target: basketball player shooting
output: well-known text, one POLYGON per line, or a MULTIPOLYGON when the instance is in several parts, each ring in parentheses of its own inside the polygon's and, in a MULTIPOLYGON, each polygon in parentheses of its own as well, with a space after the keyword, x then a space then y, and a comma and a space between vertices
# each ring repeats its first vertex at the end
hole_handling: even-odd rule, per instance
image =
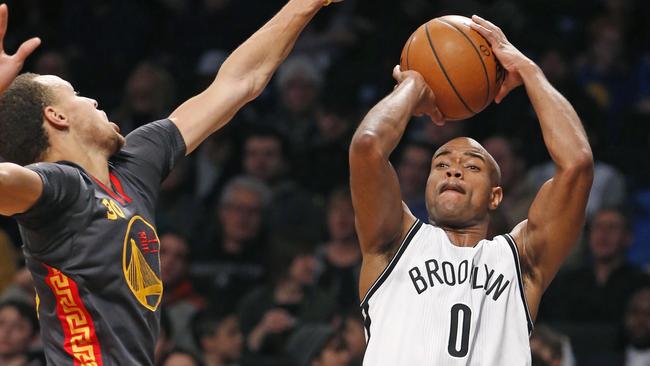
POLYGON ((444 117, 436 107, 434 95, 419 73, 395 68, 393 75, 397 82, 395 89, 369 112, 356 131, 350 147, 351 184, 357 229, 363 255, 360 289, 368 345, 364 365, 429 365, 446 366, 469 365, 531 365, 529 337, 541 297, 579 236, 584 220, 585 208, 593 177, 593 158, 583 127, 571 104, 551 86, 538 66, 510 44, 500 29, 492 23, 475 16, 471 26, 489 41, 498 59, 508 74, 496 97, 498 103, 513 89, 523 84, 539 120, 545 144, 556 165, 556 175, 542 186, 529 210, 528 217, 510 232, 491 239, 486 238, 490 212, 498 207, 503 195, 499 167, 490 154, 475 140, 464 137, 451 140, 438 149, 433 157, 426 189, 426 203, 431 223, 419 222, 402 201, 397 176, 388 159, 400 140, 411 116, 427 114, 436 124, 444 124, 444 117))
MULTIPOLYGON (((13 57, 0 53, 0 79, 2 90, 11 84, 0 98, 0 155, 11 163, 0 163, 0 214, 15 217, 20 227, 27 265, 34 278, 45 353, 48 365, 153 365, 154 348, 159 332, 159 307, 163 290, 160 278, 159 242, 154 225, 154 211, 161 182, 180 159, 194 150, 203 140, 226 124, 243 105, 260 94, 279 65, 289 53, 301 31, 320 8, 334 0, 290 0, 272 19, 231 54, 221 67, 214 81, 206 90, 182 104, 166 119, 150 123, 123 137, 116 124, 110 122, 95 100, 78 95, 70 83, 52 75, 21 74, 12 82, 29 51, 37 46, 38 40, 31 40, 13 57)), ((6 29, 6 7, 1 5, 0 13, 0 30, 6 29)))

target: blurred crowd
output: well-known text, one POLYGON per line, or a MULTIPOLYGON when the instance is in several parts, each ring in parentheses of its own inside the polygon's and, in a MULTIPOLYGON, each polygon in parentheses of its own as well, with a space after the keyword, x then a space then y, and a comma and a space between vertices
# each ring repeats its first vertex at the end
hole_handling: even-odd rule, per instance
MULTIPOLYGON (((209 138, 196 152, 179 164, 163 184, 157 215, 164 293, 162 304, 162 335, 156 351, 158 365, 361 365, 365 345, 363 320, 360 314, 357 284, 361 260, 348 184, 347 148, 353 131, 368 109, 393 88, 390 73, 409 34, 428 19, 445 14, 480 15, 502 27, 511 42, 541 66, 549 80, 572 102, 584 122, 595 156, 595 178, 587 209, 587 225, 579 244, 544 296, 531 343, 534 365, 604 365, 650 366, 650 28, 650 2, 639 0, 544 1, 540 0, 347 0, 321 11, 300 38, 295 50, 259 99, 244 108, 229 125, 209 138)), ((176 106, 208 85, 229 53, 284 5, 284 0, 87 0, 7 0, 12 13, 5 48, 12 52, 19 41, 38 34, 45 42, 25 67, 25 71, 57 75, 69 80, 82 95, 95 98, 125 135, 145 123, 166 117, 176 106)), ((480 140, 501 166, 505 199, 491 219, 490 237, 507 232, 525 217, 537 190, 554 173, 535 116, 522 87, 472 119, 439 127, 423 119, 413 118, 393 158, 404 200, 419 219, 428 220, 423 194, 434 150, 449 139, 466 134, 480 140)), ((0 365, 42 365, 33 287, 20 252, 21 241, 14 220, 0 217, 0 365)))

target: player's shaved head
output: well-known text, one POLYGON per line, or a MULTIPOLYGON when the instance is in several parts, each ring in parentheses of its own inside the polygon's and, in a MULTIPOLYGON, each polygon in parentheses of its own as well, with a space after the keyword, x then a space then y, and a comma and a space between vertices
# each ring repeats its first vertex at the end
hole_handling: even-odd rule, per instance
POLYGON ((489 168, 490 180, 493 187, 499 186, 501 182, 501 171, 499 166, 496 161, 488 151, 477 141, 468 137, 457 137, 447 142, 436 151, 434 155, 434 159, 439 156, 449 153, 454 150, 461 150, 465 154, 474 156, 484 161, 489 168))

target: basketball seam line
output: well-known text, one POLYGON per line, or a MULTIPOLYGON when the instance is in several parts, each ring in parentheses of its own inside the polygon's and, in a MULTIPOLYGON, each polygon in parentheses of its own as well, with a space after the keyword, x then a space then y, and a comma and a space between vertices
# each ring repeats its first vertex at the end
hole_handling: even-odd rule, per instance
POLYGON ((481 62, 486 80, 487 88, 487 94, 483 105, 483 109, 487 105, 489 101, 490 91, 490 82, 489 77, 487 72, 487 68, 483 60, 479 51, 474 43, 463 31, 453 24, 445 20, 437 19, 439 21, 451 26, 459 32, 472 46, 475 51, 481 62))
POLYGON ((451 81, 443 65, 440 60, 434 47, 429 33, 428 26, 428 22, 425 26, 425 32, 431 49, 435 57, 442 72, 452 89, 466 109, 472 114, 476 114, 467 104, 464 100, 451 81))

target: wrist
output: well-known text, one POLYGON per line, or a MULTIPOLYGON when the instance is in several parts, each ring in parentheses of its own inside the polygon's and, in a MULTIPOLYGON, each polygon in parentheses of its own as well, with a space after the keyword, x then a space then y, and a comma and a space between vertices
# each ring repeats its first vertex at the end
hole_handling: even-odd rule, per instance
POLYGON ((526 76, 533 75, 538 73, 542 73, 540 67, 531 60, 527 58, 526 58, 517 64, 515 68, 518 74, 519 73, 524 79, 526 76))

